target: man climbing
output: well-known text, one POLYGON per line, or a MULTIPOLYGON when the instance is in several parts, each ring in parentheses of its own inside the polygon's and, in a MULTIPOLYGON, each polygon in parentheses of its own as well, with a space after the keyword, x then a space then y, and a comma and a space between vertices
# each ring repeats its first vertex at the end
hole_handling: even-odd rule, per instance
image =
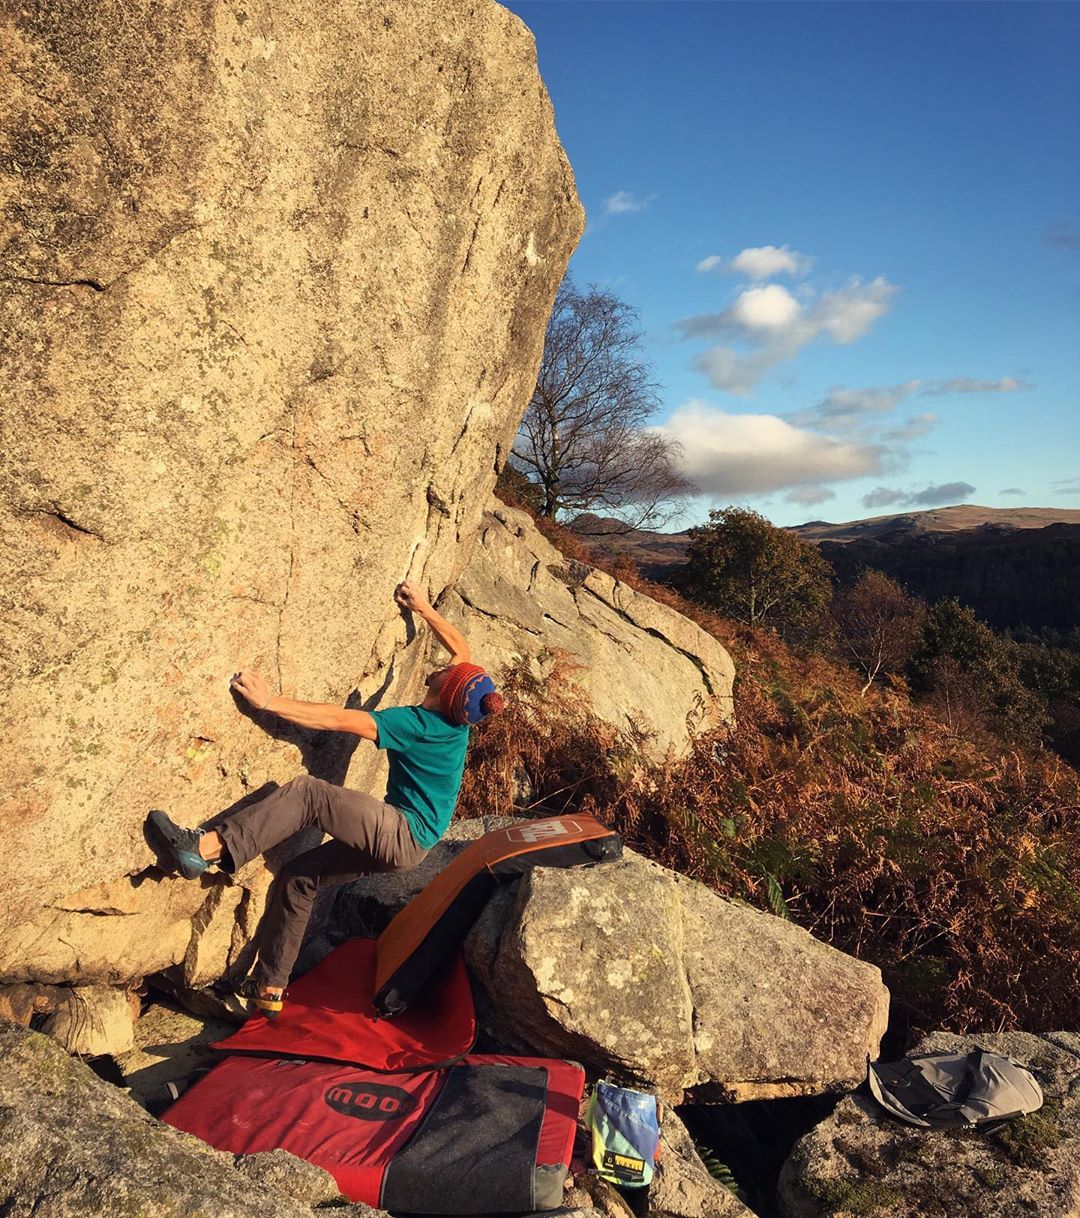
POLYGON ((421 704, 368 712, 274 696, 262 676, 248 669, 233 675, 230 686, 253 706, 308 729, 351 732, 388 751, 389 771, 385 801, 303 774, 261 800, 223 819, 210 830, 182 828, 161 811, 151 811, 147 824, 150 841, 184 878, 197 878, 213 863, 232 873, 297 831, 316 825, 333 839, 293 859, 276 878, 260 930, 258 963, 238 991, 248 1005, 272 1017, 282 1010, 284 991, 300 947, 316 893, 323 887, 345 883, 372 872, 415 867, 449 826, 463 775, 469 726, 502 708, 503 702, 488 674, 473 664, 465 636, 428 604, 415 581, 407 580, 395 589, 395 601, 427 622, 437 640, 450 652, 450 664, 429 674, 421 704))

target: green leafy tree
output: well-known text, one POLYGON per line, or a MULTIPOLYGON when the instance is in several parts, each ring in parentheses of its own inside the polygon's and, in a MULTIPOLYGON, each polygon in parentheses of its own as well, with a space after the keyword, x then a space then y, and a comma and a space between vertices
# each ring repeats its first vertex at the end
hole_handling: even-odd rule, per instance
POLYGON ((804 635, 816 632, 824 621, 831 596, 831 568, 815 547, 793 533, 773 525, 759 513, 746 509, 732 507, 710 511, 709 523, 690 529, 686 564, 677 579, 683 593, 717 613, 755 625, 768 626, 784 634, 804 635))
POLYGON ((1016 644, 998 635, 971 610, 953 598, 936 602, 927 612, 923 639, 910 664, 911 688, 927 697, 948 725, 959 731, 982 725, 1009 743, 1033 747, 1041 743, 1043 729, 1048 720, 1046 701, 1024 683, 1021 673, 1021 655, 1016 644))
POLYGON ((1080 652, 1064 646, 1055 647, 1031 643, 1013 643, 1018 660, 1020 676, 1024 684, 1038 695, 1046 705, 1050 721, 1044 731, 1048 742, 1073 767, 1080 767, 1080 652))
POLYGON ((921 599, 911 596, 897 583, 881 571, 866 568, 850 587, 840 589, 833 598, 832 613, 838 639, 845 653, 866 679, 860 694, 864 696, 880 673, 895 673, 903 670, 922 641, 926 608, 921 599))

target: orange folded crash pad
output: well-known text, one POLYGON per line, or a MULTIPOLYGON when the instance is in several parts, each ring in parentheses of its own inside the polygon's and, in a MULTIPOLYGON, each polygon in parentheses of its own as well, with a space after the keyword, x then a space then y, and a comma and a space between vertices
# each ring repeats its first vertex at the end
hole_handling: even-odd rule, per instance
POLYGON ((576 814, 521 822, 485 835, 465 848, 392 920, 377 942, 374 1006, 386 1017, 401 1014, 438 968, 455 953, 495 887, 515 879, 534 866, 565 867, 594 865, 621 857, 622 839, 591 816, 576 814))

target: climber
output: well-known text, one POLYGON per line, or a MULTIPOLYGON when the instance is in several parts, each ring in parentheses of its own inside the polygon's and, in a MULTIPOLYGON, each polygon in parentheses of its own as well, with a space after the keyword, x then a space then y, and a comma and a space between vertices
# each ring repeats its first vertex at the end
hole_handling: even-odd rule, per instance
POLYGON ((450 655, 450 664, 429 674, 421 703, 368 712, 274 696, 265 680, 255 671, 243 670, 231 677, 231 688, 259 711, 268 711, 303 728, 350 732, 388 751, 389 771, 385 801, 302 774, 262 799, 224 818, 211 829, 188 829, 175 824, 165 812, 153 810, 147 820, 148 840, 184 878, 197 878, 212 864, 232 873, 292 834, 316 825, 333 839, 293 859, 276 878, 260 931, 258 961, 253 972, 236 991, 249 1010, 257 1009, 272 1018, 282 1010, 284 991, 297 956, 317 891, 377 871, 412 868, 438 842, 450 823, 463 775, 469 727, 501 709, 504 701, 483 669, 472 664, 469 646, 463 635, 427 602, 415 582, 407 579, 395 589, 395 603, 422 618, 450 655))

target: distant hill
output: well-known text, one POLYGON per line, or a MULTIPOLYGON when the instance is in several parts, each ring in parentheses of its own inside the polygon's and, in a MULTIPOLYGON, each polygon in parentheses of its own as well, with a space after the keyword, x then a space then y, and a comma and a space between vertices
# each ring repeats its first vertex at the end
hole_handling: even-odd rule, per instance
POLYGON ((661 581, 670 569, 685 563, 688 532, 667 533, 635 529, 626 531, 621 522, 589 514, 577 516, 570 526, 590 548, 626 554, 635 562, 647 578, 661 581))
MULTIPOLYGON (((842 582, 851 582, 863 567, 879 568, 928 602, 955 596, 995 627, 1017 626, 1070 628, 1080 622, 1080 510, 1041 508, 999 509, 960 505, 927 511, 892 515, 836 524, 817 520, 791 529, 819 546, 842 582)), ((584 520, 583 541, 627 553, 650 579, 663 579, 685 560, 687 532, 669 534, 641 531, 603 535, 604 522, 593 516, 584 520)))
POLYGON ((837 524, 817 520, 793 527, 792 531, 812 542, 844 542, 871 537, 881 537, 897 533, 954 532, 986 527, 997 529, 1039 529, 1058 523, 1080 525, 1080 509, 1038 508, 992 508, 964 504, 918 512, 888 515, 837 524))

